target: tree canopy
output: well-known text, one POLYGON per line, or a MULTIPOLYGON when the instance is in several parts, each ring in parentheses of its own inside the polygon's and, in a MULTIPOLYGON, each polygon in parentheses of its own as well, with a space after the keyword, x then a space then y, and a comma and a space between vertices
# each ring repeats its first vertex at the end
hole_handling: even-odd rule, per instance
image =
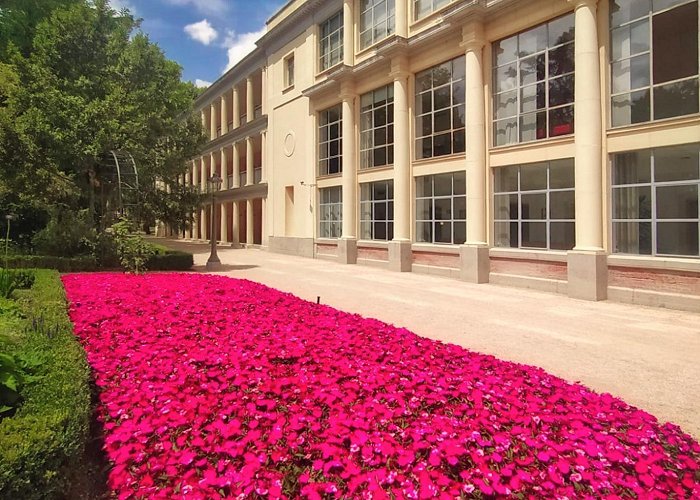
POLYGON ((202 146, 204 138, 200 120, 192 114, 192 105, 198 91, 191 83, 181 82, 181 66, 169 59, 139 28, 139 22, 127 11, 115 12, 105 0, 3 0, 0 9, 0 210, 11 204, 38 208, 59 205, 78 209, 93 208, 96 169, 102 156, 112 150, 129 151, 138 166, 140 185, 137 217, 143 222, 151 222, 156 218, 182 228, 200 199, 194 192, 177 184, 176 178, 187 170, 188 161, 202 146))

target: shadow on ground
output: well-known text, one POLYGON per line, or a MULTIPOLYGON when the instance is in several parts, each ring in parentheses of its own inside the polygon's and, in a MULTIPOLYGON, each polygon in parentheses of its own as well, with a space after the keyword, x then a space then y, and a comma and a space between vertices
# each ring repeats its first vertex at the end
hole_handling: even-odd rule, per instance
MULTIPOLYGON (((235 271, 252 269, 260 267, 257 265, 236 265, 222 264, 217 270, 211 272, 220 272, 235 271)), ((205 272, 209 272, 204 265, 196 265, 192 267, 192 271, 205 272)))

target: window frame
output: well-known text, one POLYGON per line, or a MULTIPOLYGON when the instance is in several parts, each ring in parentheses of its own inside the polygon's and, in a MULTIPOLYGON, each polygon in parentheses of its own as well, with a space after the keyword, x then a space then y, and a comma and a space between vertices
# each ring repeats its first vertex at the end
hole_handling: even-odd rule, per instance
POLYGON ((358 36, 359 49, 363 50, 387 38, 396 32, 396 15, 395 0, 361 0, 359 9, 358 36), (379 22, 376 21, 376 11, 378 11, 378 4, 384 4, 384 8, 385 19, 379 22), (369 26, 364 26, 365 13, 370 13, 371 20, 369 26), (383 23, 384 27, 377 36, 377 26, 383 23), (369 32, 370 36, 368 41, 363 41, 363 35, 369 32))
POLYGON ((657 151, 666 149, 681 148, 685 146, 696 146, 700 150, 700 142, 691 144, 686 144, 617 152, 611 154, 610 200, 611 242, 611 254, 618 255, 631 255, 652 258, 665 258, 670 257, 690 259, 700 259, 700 241, 698 243, 698 255, 674 253, 662 253, 658 251, 658 223, 696 223, 698 227, 698 236, 700 240, 700 152, 695 179, 664 181, 655 180, 657 151), (698 213, 696 218, 659 218, 657 212, 657 188, 697 186, 697 195, 698 213), (638 152, 650 152, 649 182, 637 182, 615 183, 616 156, 638 152), (634 223, 638 224, 647 223, 651 224, 650 253, 635 253, 618 251, 615 224, 634 223), (650 193, 650 218, 637 217, 628 219, 615 217, 617 210, 615 193, 617 190, 647 188, 648 186, 650 193))
POLYGON ((393 84, 391 83, 370 91, 360 96, 360 138, 359 149, 360 155, 359 170, 365 170, 392 166, 394 157, 394 105, 393 84), (385 163, 376 165, 374 152, 382 149, 385 151, 385 163), (376 135, 380 130, 384 130, 385 143, 380 145, 375 144, 376 135), (377 113, 383 111, 385 114, 385 121, 383 125, 376 125, 375 121, 377 113), (376 95, 383 90, 387 93, 383 104, 377 104, 376 95), (371 104, 365 109, 362 104, 367 95, 372 99, 371 104))
MULTIPOLYGON (((700 113, 700 102, 696 102, 696 111, 678 115, 656 118, 655 101, 656 92, 659 88, 684 82, 696 82, 697 101, 700 101, 700 63, 698 63, 698 74, 665 81, 658 83, 654 82, 654 17, 694 3, 696 4, 696 16, 700 15, 700 2, 696 0, 680 0, 677 4, 655 10, 653 2, 649 2, 650 9, 643 15, 614 25, 612 3, 608 20, 609 54, 608 66, 610 75, 608 104, 610 111, 610 128, 614 129, 655 122, 662 120, 675 119, 700 113), (633 88, 630 81, 630 89, 614 91, 615 79, 615 65, 633 60, 646 55, 648 72, 644 73, 648 80, 647 84, 633 88), (615 60, 614 55, 615 48, 613 34, 617 31, 630 28, 643 23, 647 25, 647 49, 633 54, 630 46, 630 55, 622 55, 615 60), (640 121, 632 121, 632 112, 631 101, 627 101, 630 105, 629 110, 630 118, 629 123, 615 123, 615 100, 627 96, 631 99, 634 94, 647 92, 646 98, 648 103, 648 119, 640 121)), ((633 68, 629 66, 630 78, 632 77, 633 68)), ((630 32, 630 43, 633 38, 630 32)), ((696 45, 700 42, 697 38, 696 45)))
POLYGON ((372 182, 360 183, 360 240, 383 241, 389 241, 393 240, 394 234, 394 202, 393 179, 388 179, 372 182), (375 191, 374 187, 378 184, 385 184, 386 194, 386 199, 374 199, 375 191), (385 232, 386 238, 378 238, 376 235, 376 224, 385 224, 385 232), (376 218, 376 207, 384 204, 385 216, 384 220, 376 218), (365 224, 369 229, 369 237, 366 237, 363 228, 365 224))
POLYGON ((466 150, 466 60, 464 54, 443 62, 416 73, 414 91, 414 154, 417 161, 459 154, 465 154, 466 150), (450 64, 450 76, 448 81, 436 86, 433 80, 434 72, 446 64, 450 64), (449 105, 435 110, 435 95, 445 88, 449 89, 449 105), (450 149, 449 153, 436 154, 435 138, 448 135, 450 149), (450 126, 437 132, 435 130, 436 116, 449 110, 450 126), (426 77, 429 72, 431 81, 430 87, 424 88, 419 87, 419 79, 426 77), (430 93, 430 110, 426 112, 421 101, 430 93), (430 120, 430 134, 422 135, 425 128, 423 122, 428 116, 430 120), (462 74, 461 78, 454 79, 455 70, 460 64, 462 69, 462 74), (461 107, 461 127, 455 127, 455 117, 459 115, 461 107), (425 155, 425 143, 429 139, 431 155, 425 155), (455 87, 459 89, 460 83, 462 88, 461 94, 455 92, 455 87), (457 137, 461 138, 461 145, 454 139, 457 137))
POLYGON ((295 69, 294 65, 295 61, 294 52, 293 52, 284 57, 283 63, 284 79, 284 90, 294 87, 295 69), (291 68, 291 79, 290 76, 290 66, 291 68))
POLYGON ((572 136, 575 132, 575 51, 575 27, 574 12, 569 12, 500 39, 492 43, 492 90, 491 94, 492 104, 492 147, 505 147, 520 144, 525 144, 562 137, 572 136), (533 33, 544 26, 546 33, 546 42, 543 48, 521 56, 520 39, 524 34, 533 33), (570 47, 571 59, 571 71, 565 72, 551 76, 550 53, 570 47), (574 29, 570 40, 550 45, 550 25, 567 18, 571 18, 571 24, 574 29), (522 77, 522 60, 535 59, 543 55, 544 79, 538 79, 535 71, 535 80, 524 84, 522 77), (571 101, 550 106, 552 82, 563 81, 568 78, 571 82, 571 101), (570 113, 571 130, 551 135, 551 116, 553 112, 564 111, 568 108, 570 113), (498 64, 498 45, 514 39, 516 44, 516 58, 498 64), (499 116, 499 98, 515 92, 515 114, 499 116), (515 85, 500 90, 499 71, 515 64, 515 85), (534 128, 535 138, 522 140, 522 119, 529 116, 534 117, 534 128), (499 144, 499 124, 506 124, 515 122, 514 140, 509 141, 507 132, 505 141, 499 144), (523 97, 523 90, 535 87, 534 99, 535 105, 534 110, 523 111, 523 102, 533 97, 523 97), (544 136, 538 138, 538 116, 544 114, 544 136), (544 88, 544 107, 538 107, 539 94, 537 89, 541 84, 544 88))
POLYGON ((318 53, 319 51, 318 62, 319 72, 325 71, 343 62, 344 58, 344 16, 343 9, 340 9, 318 25, 318 53), (324 36, 324 30, 326 26, 331 27, 335 18, 339 18, 339 27, 324 36), (333 47, 331 43, 331 38, 337 34, 340 43, 337 47, 333 47), (324 51, 324 41, 327 41, 327 51, 324 51), (337 54, 337 60, 334 59, 334 54, 337 54))
POLYGON ((423 13, 419 16, 417 8, 417 4, 422 1, 427 1, 425 0, 412 0, 411 5, 413 15, 412 16, 413 21, 415 22, 419 21, 428 17, 439 10, 449 5, 456 0, 430 0, 430 8, 423 13))
POLYGON ((439 245, 463 245, 466 241, 466 224, 467 220, 466 207, 466 172, 462 170, 414 177, 415 189, 415 195, 414 199, 415 203, 415 241, 418 243, 423 243, 439 245), (451 176, 451 194, 447 195, 435 195, 435 178, 442 176, 451 176), (450 199, 450 205, 451 217, 448 219, 436 219, 435 200, 445 200, 450 199), (436 241, 436 227, 438 223, 444 223, 449 222, 451 226, 450 242, 444 242, 436 241), (430 177, 431 189, 431 196, 418 196, 419 191, 418 186, 419 179, 424 179, 430 177), (419 202, 424 200, 430 200, 430 219, 419 218, 419 202), (464 200, 464 218, 456 218, 455 200, 459 198, 464 200), (464 241, 455 241, 455 223, 464 224, 464 241), (430 230, 431 234, 430 241, 426 241, 422 240, 422 233, 420 229, 421 225, 430 223, 430 230), (455 175, 464 178, 464 186, 463 193, 455 194, 455 175))
POLYGON ((493 167, 493 192, 492 196, 493 224, 493 247, 498 248, 509 248, 542 251, 567 251, 573 249, 576 243, 575 238, 576 217, 575 210, 575 162, 573 157, 549 161, 493 167), (552 212, 551 193, 571 193, 574 201, 573 208, 573 216, 569 218, 555 218, 551 216, 552 212), (522 170, 546 164, 546 187, 535 189, 522 189, 522 170), (551 223, 573 224, 573 240, 571 248, 552 248, 552 234, 551 223), (551 188, 551 165, 559 162, 569 162, 572 169, 572 183, 571 187, 551 188), (545 218, 523 218, 523 196, 545 194, 545 218), (532 224, 545 223, 545 235, 546 243, 545 247, 523 245, 523 224, 532 224), (507 168, 517 168, 517 190, 499 191, 496 179, 497 171, 507 168), (508 213, 508 218, 499 217, 497 200, 499 196, 509 199, 513 196, 517 196, 517 216, 512 219, 508 213), (497 224, 508 224, 509 228, 509 244, 506 246, 499 243, 497 228, 497 224), (513 224, 517 224, 517 246, 513 247, 510 243, 511 234, 510 228, 513 224))
POLYGON ((318 233, 318 238, 329 239, 338 239, 342 237, 343 203, 342 186, 329 186, 331 187, 319 188, 318 233), (333 218, 333 208, 336 208, 336 212, 339 218, 333 218), (337 194, 337 199, 333 199, 333 194, 337 194), (328 214, 328 217, 324 217, 324 213, 328 214))
POLYGON ((342 102, 318 112, 318 135, 317 148, 318 152, 317 157, 317 176, 322 177, 337 175, 342 174, 343 169, 342 146, 342 123, 343 119, 342 112, 342 102), (338 166, 337 171, 330 172, 331 159, 338 159, 338 166), (337 142, 338 151, 336 155, 331 155, 331 143, 337 142), (338 119, 334 121, 330 121, 330 111, 337 110, 338 119), (331 137, 331 131, 336 124, 338 132, 337 137, 331 137), (322 140, 324 129, 327 129, 326 140, 322 140), (323 156, 324 146, 327 154, 323 156))

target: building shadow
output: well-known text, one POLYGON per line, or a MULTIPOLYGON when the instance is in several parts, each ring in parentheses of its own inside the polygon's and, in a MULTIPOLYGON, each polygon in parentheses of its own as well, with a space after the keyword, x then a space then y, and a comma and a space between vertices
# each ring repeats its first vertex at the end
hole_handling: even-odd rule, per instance
MULTIPOLYGON (((226 264, 222 264, 219 269, 213 272, 221 272, 234 271, 247 270, 257 268, 261 266, 256 265, 240 265, 226 264)), ((207 271, 207 270, 205 265, 196 265, 192 267, 193 271, 199 272, 203 272, 207 271)))

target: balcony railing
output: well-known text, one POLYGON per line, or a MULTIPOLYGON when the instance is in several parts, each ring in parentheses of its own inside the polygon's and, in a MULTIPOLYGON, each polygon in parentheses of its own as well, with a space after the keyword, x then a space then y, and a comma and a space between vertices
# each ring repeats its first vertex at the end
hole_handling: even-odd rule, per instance
POLYGON ((239 172, 239 186, 245 186, 246 184, 247 175, 246 171, 241 171, 243 172, 239 172))
POLYGON ((234 187, 234 177, 233 175, 229 175, 227 185, 228 189, 233 189, 234 187))
POLYGON ((234 122, 232 121, 231 120, 228 124, 228 130, 230 131, 234 129, 234 122))
POLYGON ((254 170, 254 183, 257 184, 261 182, 262 178, 262 167, 256 167, 254 170))
POLYGON ((261 117, 262 115, 262 105, 258 105, 260 106, 256 106, 254 110, 254 118, 256 119, 261 117))
POLYGON ((247 115, 245 114, 241 114, 239 118, 239 122, 241 126, 247 123, 247 115))

